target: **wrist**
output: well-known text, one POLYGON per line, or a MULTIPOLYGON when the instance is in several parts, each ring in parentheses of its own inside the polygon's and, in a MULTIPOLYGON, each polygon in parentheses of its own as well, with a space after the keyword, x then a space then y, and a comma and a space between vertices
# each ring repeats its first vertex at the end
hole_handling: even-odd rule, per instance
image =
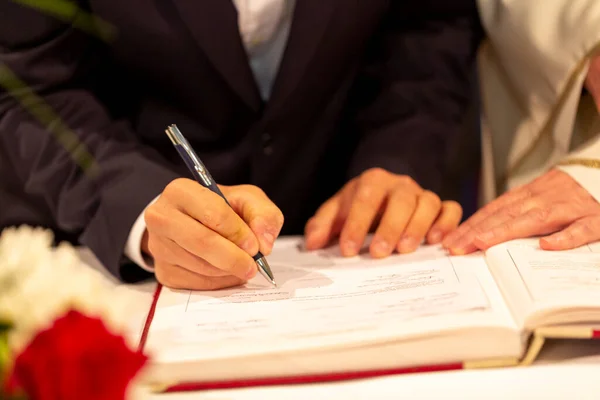
MULTIPOLYGON (((149 272, 154 272, 154 261, 149 246, 149 236, 145 222, 145 209, 140 214, 131 229, 129 237, 124 252, 126 257, 145 270, 149 272)), ((155 198, 150 204, 157 200, 155 198)))

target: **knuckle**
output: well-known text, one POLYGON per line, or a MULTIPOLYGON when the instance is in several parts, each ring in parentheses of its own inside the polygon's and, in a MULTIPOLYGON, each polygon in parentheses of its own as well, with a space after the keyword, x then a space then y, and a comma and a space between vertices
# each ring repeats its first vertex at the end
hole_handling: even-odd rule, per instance
POLYGON ((528 202, 517 202, 513 204, 501 205, 494 209, 489 212, 487 216, 491 218, 506 217, 513 219, 521 217, 528 214, 533 210, 540 208, 536 203, 528 202))
POLYGON ((498 226, 491 229, 491 231, 493 235, 493 237, 500 237, 510 232, 516 232, 518 227, 515 225, 515 221, 513 220, 509 220, 507 221, 502 223, 498 226))
POLYGON ((228 239, 232 242, 244 248, 248 248, 248 251, 253 251, 254 249, 258 249, 258 242, 253 234, 252 235, 250 229, 247 229, 243 226, 237 225, 231 232, 228 236, 228 239))
POLYGON ((405 175, 403 175, 399 177, 399 181, 401 185, 406 186, 413 187, 417 187, 419 186, 416 182, 412 177, 405 175))
POLYGON ((375 167, 368 170, 363 173, 362 178, 371 181, 380 182, 390 177, 390 173, 384 169, 379 167, 375 167))
POLYGON ((594 227, 590 221, 583 221, 579 224, 578 228, 578 232, 580 236, 585 237, 594 237, 598 236, 598 228, 594 228, 594 227))
POLYGON ((393 207, 397 208, 401 210, 412 210, 416 206, 418 198, 414 193, 408 193, 400 187, 397 187, 392 194, 393 207))
POLYGON ((284 222, 284 216, 281 210, 277 206, 273 205, 268 208, 268 212, 265 213, 265 217, 269 226, 269 229, 277 228, 281 228, 284 222))
POLYGON ((245 184, 237 186, 239 189, 253 194, 262 196, 266 196, 265 192, 259 187, 255 185, 245 184))
POLYGON ((218 229, 222 227, 228 223, 230 214, 229 215, 230 210, 223 201, 222 204, 212 204, 209 206, 205 207, 204 206, 200 212, 200 222, 205 225, 218 229))
POLYGON ((477 211, 475 215, 481 218, 485 218, 493 213, 496 207, 496 203, 492 201, 484 206, 478 211, 477 211))
POLYGON ((488 230, 480 224, 477 224, 470 227, 469 228, 469 232, 474 236, 478 236, 483 234, 487 232, 488 230))
POLYGON ((512 218, 517 218, 523 215, 523 210, 525 207, 523 205, 519 204, 518 205, 509 207, 501 212, 504 212, 509 218, 514 219, 512 218))
POLYGON ((156 205, 149 206, 144 212, 144 219, 149 230, 153 230, 156 229, 161 230, 169 224, 169 218, 162 212, 160 210, 156 205))
POLYGON ((493 240, 504 236, 506 233, 511 231, 513 226, 511 222, 505 222, 491 229, 478 231, 476 237, 485 233, 485 234, 489 235, 488 240, 493 240))
POLYGON ((523 187, 523 194, 524 198, 529 199, 534 198, 536 195, 535 186, 532 184, 531 184, 523 187))
POLYGON ((443 204, 450 209, 458 210, 460 209, 461 211, 462 207, 457 201, 451 200, 447 200, 442 202, 444 203, 443 204))
POLYGON ((448 200, 450 201, 444 201, 443 204, 449 212, 454 213, 461 215, 463 211, 462 207, 458 202, 453 200, 448 200))
POLYGON ((356 192, 355 196, 355 200, 360 203, 363 204, 371 204, 373 203, 375 199, 374 198, 375 196, 373 187, 370 184, 360 185, 356 192))
POLYGON ((185 191, 189 184, 189 180, 185 178, 177 178, 172 181, 167 185, 163 191, 163 195, 168 199, 175 198, 179 197, 183 191, 185 191))
POLYGON ((426 190, 421 194, 420 198, 422 202, 423 201, 431 205, 431 206, 439 209, 440 208, 442 203, 441 200, 437 194, 428 190, 426 190))
POLYGON ((535 208, 529 212, 530 217, 537 222, 541 223, 546 222, 550 214, 550 209, 546 207, 538 207, 540 208, 535 208))

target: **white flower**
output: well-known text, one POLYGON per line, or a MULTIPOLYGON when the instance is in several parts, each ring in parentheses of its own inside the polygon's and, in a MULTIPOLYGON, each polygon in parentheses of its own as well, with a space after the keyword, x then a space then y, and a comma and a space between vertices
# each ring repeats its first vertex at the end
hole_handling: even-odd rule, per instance
POLYGON ((0 237, 0 320, 12 323, 14 327, 10 334, 9 341, 13 349, 18 351, 40 330, 46 328, 56 319, 71 309, 75 309, 90 316, 100 317, 115 334, 124 329, 129 302, 128 297, 117 291, 104 280, 99 273, 82 264, 76 250, 67 243, 52 248, 53 236, 50 231, 26 226, 5 229, 0 237))

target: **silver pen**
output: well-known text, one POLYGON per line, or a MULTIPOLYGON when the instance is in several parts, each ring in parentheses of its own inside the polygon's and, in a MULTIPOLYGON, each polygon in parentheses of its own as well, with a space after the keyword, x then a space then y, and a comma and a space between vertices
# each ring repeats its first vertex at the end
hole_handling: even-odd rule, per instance
MULTIPOLYGON (((166 133, 197 182, 222 197, 229 206, 231 206, 206 168, 188 142, 174 123, 166 129, 166 133)), ((259 272, 272 284, 277 287, 270 267, 266 259, 259 251, 253 258, 257 264, 259 272)))

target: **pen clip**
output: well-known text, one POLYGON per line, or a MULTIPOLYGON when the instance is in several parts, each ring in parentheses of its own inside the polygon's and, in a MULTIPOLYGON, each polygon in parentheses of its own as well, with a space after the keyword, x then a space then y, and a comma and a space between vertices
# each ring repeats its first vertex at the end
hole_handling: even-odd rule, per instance
POLYGON ((175 124, 171 124, 165 131, 172 142, 176 147, 179 146, 183 149, 189 158, 193 165, 191 167, 197 172, 199 176, 206 185, 210 186, 214 184, 214 182, 211 176, 208 171, 194 151, 189 143, 175 124))

